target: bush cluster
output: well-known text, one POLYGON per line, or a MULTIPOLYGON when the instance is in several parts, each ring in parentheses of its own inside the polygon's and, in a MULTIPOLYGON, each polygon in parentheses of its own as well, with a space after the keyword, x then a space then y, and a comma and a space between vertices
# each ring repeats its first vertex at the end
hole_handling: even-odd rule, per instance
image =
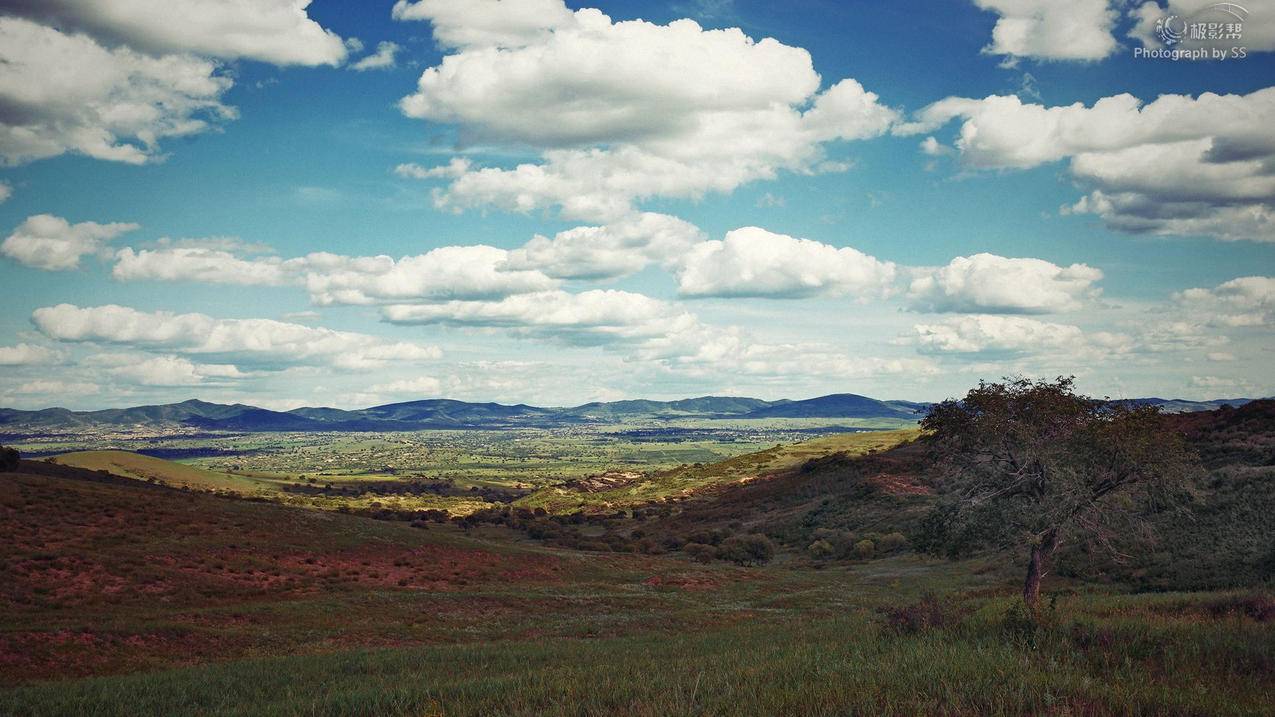
POLYGON ((884 534, 872 532, 857 533, 850 531, 817 528, 812 533, 813 541, 808 544, 806 550, 810 557, 817 560, 868 560, 902 551, 908 547, 908 540, 902 533, 894 532, 884 534))

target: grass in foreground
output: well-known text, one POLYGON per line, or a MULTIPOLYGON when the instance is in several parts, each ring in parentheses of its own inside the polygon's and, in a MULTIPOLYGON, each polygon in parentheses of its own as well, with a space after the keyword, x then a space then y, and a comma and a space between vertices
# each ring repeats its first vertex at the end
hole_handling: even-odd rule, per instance
POLYGON ((1049 629, 1029 635, 1009 628, 1002 617, 1009 600, 972 601, 963 608, 974 611, 952 625, 902 635, 862 608, 812 621, 760 621, 678 635, 658 634, 599 639, 571 639, 436 646, 247 660, 204 667, 24 686, 0 695, 0 710, 7 714, 400 715, 581 715, 1104 714, 1240 715, 1265 713, 1275 683, 1275 626, 1241 617, 1200 618, 1218 598, 1198 595, 1070 598, 1049 629))

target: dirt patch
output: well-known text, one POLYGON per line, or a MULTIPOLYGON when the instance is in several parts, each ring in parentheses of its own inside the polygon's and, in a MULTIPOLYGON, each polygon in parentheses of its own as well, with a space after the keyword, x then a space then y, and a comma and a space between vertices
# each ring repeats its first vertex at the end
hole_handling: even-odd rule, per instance
POLYGON ((934 492, 928 487, 917 483, 907 475, 883 472, 867 479, 867 483, 873 486, 882 492, 891 495, 930 495, 934 492))
POLYGON ((709 591, 719 589, 723 583, 712 575, 701 574, 677 574, 655 575, 644 580, 643 584, 651 587, 676 589, 694 591, 709 591))

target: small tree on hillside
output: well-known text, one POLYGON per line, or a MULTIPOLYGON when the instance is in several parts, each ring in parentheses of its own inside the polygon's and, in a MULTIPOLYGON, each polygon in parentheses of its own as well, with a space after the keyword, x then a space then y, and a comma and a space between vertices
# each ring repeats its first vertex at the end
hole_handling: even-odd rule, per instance
POLYGON ((7 472, 16 471, 20 464, 20 454, 18 450, 10 447, 0 446, 0 471, 7 472))
POLYGON ((1074 393, 1072 377, 1052 380, 1005 379, 1005 383, 981 383, 962 399, 936 405, 921 423, 946 484, 947 498, 927 520, 928 541, 932 549, 941 544, 952 554, 970 544, 991 544, 1028 549, 1028 558, 1023 595, 1027 607, 1034 611, 1038 604, 1041 579, 1047 573, 1050 559, 1065 541, 1084 537, 1114 551, 1112 540, 1148 532, 1147 513, 1163 508, 1184 495, 1194 460, 1180 436, 1167 430, 1157 407, 1094 400, 1074 393))

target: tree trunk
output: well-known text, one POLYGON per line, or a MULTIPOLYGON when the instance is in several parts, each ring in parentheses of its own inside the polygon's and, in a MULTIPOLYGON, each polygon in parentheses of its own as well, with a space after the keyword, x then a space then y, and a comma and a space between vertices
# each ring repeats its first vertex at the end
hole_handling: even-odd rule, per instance
POLYGON ((1032 545, 1023 595, 1024 602, 1028 610, 1033 614, 1038 610, 1041 579, 1043 574, 1044 555, 1041 545, 1032 545))
POLYGON ((1034 614, 1038 611, 1041 581, 1045 574, 1046 560, 1054 553, 1058 546, 1058 534, 1056 530, 1050 530, 1042 538, 1038 544, 1032 544, 1023 594, 1025 604, 1029 611, 1034 614))

